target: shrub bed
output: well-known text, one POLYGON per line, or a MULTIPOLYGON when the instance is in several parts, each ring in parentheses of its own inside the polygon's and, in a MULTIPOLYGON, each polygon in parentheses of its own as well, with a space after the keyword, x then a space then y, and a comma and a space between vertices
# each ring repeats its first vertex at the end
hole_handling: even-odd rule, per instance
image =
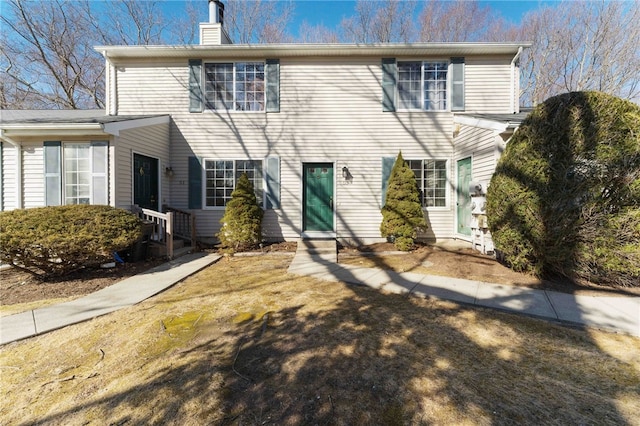
POLYGON ((487 206, 489 225, 496 247, 513 269, 532 272, 540 276, 560 275, 572 279, 585 279, 598 284, 620 286, 640 286, 640 105, 598 92, 575 92, 551 98, 534 109, 512 138, 499 162, 488 191, 487 206))
POLYGON ((113 252, 126 249, 141 237, 141 220, 135 215, 125 210, 107 206, 91 205, 68 205, 16 210, 0 213, 0 261, 9 264, 43 278, 64 275, 85 267, 94 267, 113 259, 113 252))

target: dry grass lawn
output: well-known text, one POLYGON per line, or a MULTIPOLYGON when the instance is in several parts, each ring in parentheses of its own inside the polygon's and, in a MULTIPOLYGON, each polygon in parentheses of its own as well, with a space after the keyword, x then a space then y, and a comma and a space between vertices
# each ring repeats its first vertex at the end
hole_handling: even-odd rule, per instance
POLYGON ((152 299, 131 308, 0 348, 1 401, 0 416, 2 424, 218 424, 227 425, 270 424, 279 425, 324 424, 340 425, 403 424, 576 424, 613 425, 640 424, 640 338, 601 332, 575 330, 531 319, 443 302, 380 293, 373 290, 286 274, 290 257, 266 256, 223 260, 152 299))

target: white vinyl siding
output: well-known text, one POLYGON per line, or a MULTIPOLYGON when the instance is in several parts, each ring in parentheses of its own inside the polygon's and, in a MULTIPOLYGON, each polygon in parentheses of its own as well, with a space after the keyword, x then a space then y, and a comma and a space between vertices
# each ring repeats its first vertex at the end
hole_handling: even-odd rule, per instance
POLYGON ((26 208, 40 207, 44 206, 45 193, 44 192, 44 163, 42 143, 26 143, 22 145, 22 163, 23 161, 22 175, 23 207, 26 208))
MULTIPOLYGON (((263 231, 266 238, 295 240, 300 237, 302 196, 301 171, 303 162, 333 162, 336 171, 335 198, 337 237, 355 241, 380 240, 381 202, 381 157, 396 157, 401 149, 405 158, 447 160, 448 177, 453 177, 456 154, 453 142, 453 113, 438 110, 427 114, 421 110, 392 113, 382 111, 381 57, 332 58, 297 57, 280 59, 280 109, 278 114, 229 114, 217 112, 189 114, 189 79, 188 60, 162 64, 144 63, 124 64, 118 75, 120 114, 170 114, 171 165, 176 175, 165 183, 171 187, 170 198, 171 206, 188 209, 188 159, 195 156, 208 159, 264 158, 275 156, 280 158, 281 208, 264 212, 263 231), (354 178, 344 182, 339 172, 346 165, 354 178)), ((501 111, 509 106, 509 79, 491 77, 492 67, 501 75, 503 68, 509 71, 511 56, 485 60, 478 57, 465 57, 465 111, 501 111)), ((425 236, 432 238, 450 238, 454 236, 455 207, 450 201, 446 207, 426 210, 429 229, 425 236)), ((196 209, 198 235, 210 237, 219 230, 223 209, 196 209)), ((430 61, 430 58, 398 58, 398 61, 430 61)), ((449 200, 453 199, 453 185, 449 182, 447 188, 449 200)), ((246 62, 261 62, 266 58, 247 58, 246 62)), ((233 58, 220 58, 220 62, 233 62, 233 58)))
POLYGON ((500 57, 467 57, 465 65, 465 111, 470 112, 480 112, 513 113, 512 109, 511 78, 511 70, 510 61, 500 57))
POLYGON ((115 207, 129 209, 133 202, 133 178, 132 174, 133 162, 133 154, 140 154, 149 157, 159 159, 160 179, 160 205, 170 203, 170 180, 163 171, 170 165, 175 172, 177 164, 170 162, 169 135, 169 124, 158 124, 121 131, 114 144, 116 170, 112 174, 112 192, 115 196, 115 207))

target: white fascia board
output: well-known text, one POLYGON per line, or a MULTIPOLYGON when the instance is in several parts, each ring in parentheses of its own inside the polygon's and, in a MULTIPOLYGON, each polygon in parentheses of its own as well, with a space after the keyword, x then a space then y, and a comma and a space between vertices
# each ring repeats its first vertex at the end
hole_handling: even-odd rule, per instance
POLYGON ((497 131, 498 133, 502 133, 509 127, 509 123, 506 123, 501 121, 497 121, 475 117, 468 116, 454 115, 454 123, 468 126, 497 131))
POLYGON ((49 136, 53 135, 60 136, 73 136, 91 134, 103 134, 102 125, 98 123, 84 124, 49 124, 27 124, 3 125, 1 130, 4 135, 14 137, 37 136, 49 136))
POLYGON ((106 123, 102 126, 104 126, 104 132, 115 136, 119 136, 120 131, 132 129, 154 125, 163 124, 168 124, 171 118, 167 115, 163 116, 135 119, 130 120, 106 123))

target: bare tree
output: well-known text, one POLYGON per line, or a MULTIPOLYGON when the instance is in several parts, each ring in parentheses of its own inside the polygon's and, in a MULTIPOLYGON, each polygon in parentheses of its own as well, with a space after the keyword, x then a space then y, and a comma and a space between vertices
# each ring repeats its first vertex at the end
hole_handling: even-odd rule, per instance
POLYGON ((21 98, 33 108, 64 108, 73 109, 85 107, 103 107, 104 92, 103 83, 104 63, 92 49, 93 39, 87 30, 85 17, 79 3, 66 2, 58 0, 47 2, 28 2, 12 0, 5 3, 11 14, 3 12, 2 23, 12 34, 11 42, 3 44, 2 53, 3 80, 10 80, 17 97, 21 98))
POLYGON ((523 60, 525 101, 534 104, 541 102, 551 96, 564 92, 584 90, 597 90, 628 99, 638 99, 640 95, 640 27, 640 2, 570 2, 560 4, 553 8, 545 8, 527 15, 523 21, 522 35, 534 43, 525 53, 523 60))
POLYGON ((224 22, 231 38, 236 43, 242 44, 259 43, 278 43, 290 41, 291 37, 285 31, 293 16, 294 6, 292 1, 282 2, 257 0, 253 1, 235 0, 227 0, 225 10, 225 18, 224 22))
POLYGON ((355 7, 355 15, 342 21, 341 26, 344 30, 346 41, 357 43, 370 43, 409 42, 414 39, 414 31, 413 18, 416 3, 412 1, 392 0, 376 1, 358 0, 355 7))
POLYGON ((303 21, 299 29, 299 34, 298 41, 304 43, 338 43, 340 39, 336 31, 331 30, 323 25, 310 25, 307 21, 303 21))
POLYGON ((458 42, 481 41, 486 39, 491 20, 492 9, 487 6, 483 7, 475 0, 468 1, 464 0, 444 1, 428 0, 419 16, 420 32, 420 42, 458 42))
POLYGON ((196 23, 196 8, 186 3, 186 13, 183 19, 173 18, 170 25, 158 1, 136 1, 126 0, 106 2, 93 2, 86 0, 52 0, 48 1, 4 0, 1 21, 4 30, 0 34, 0 101, 2 108, 52 108, 71 109, 104 107, 104 60, 92 47, 101 44, 157 44, 177 40, 189 42, 193 40, 196 23))

